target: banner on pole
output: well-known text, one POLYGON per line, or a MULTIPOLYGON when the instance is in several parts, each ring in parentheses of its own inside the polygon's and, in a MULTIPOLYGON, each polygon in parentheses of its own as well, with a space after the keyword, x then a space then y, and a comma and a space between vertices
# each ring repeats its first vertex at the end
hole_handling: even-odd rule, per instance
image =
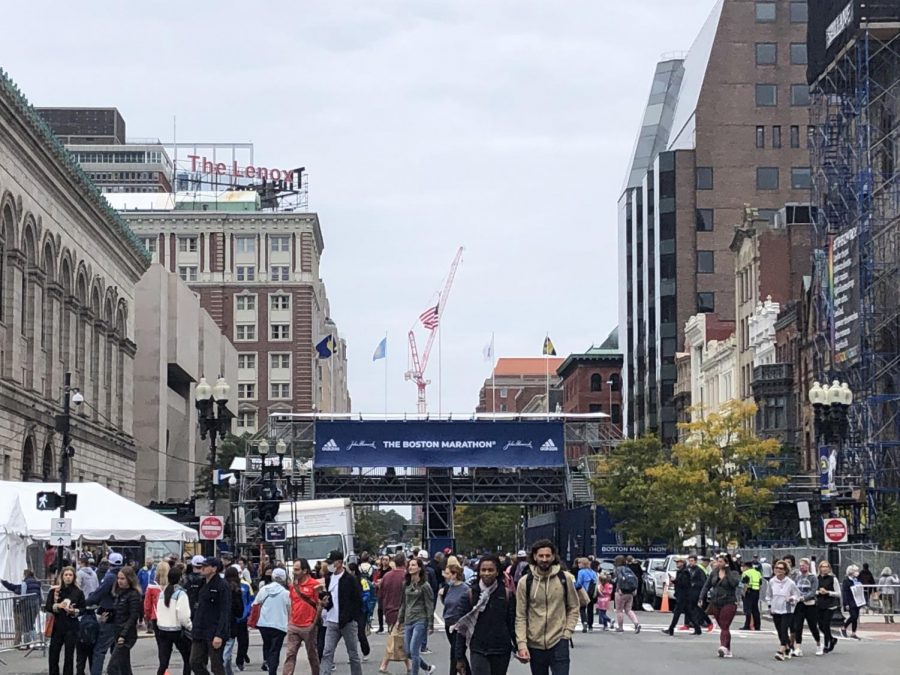
POLYGON ((562 421, 317 421, 315 425, 315 464, 317 468, 338 467, 483 467, 524 468, 559 467, 564 465, 564 430, 562 421))

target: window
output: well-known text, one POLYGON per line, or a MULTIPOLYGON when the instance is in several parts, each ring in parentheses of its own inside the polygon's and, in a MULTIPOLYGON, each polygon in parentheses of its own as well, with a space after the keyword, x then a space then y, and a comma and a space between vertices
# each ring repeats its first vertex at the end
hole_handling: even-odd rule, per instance
POLYGON ((501 398, 506 398, 508 395, 508 390, 505 386, 499 389, 499 394, 501 398))
POLYGON ((272 369, 290 369, 290 362, 291 354, 270 354, 270 363, 272 369))
POLYGON ((758 190, 777 190, 779 186, 779 169, 776 167, 758 167, 756 171, 757 173, 757 177, 756 182, 758 190))
POLYGON ((696 172, 696 181, 698 190, 713 190, 713 167, 697 167, 696 172))
POLYGON ((765 148, 765 126, 756 126, 756 148, 765 148))
POLYGON ((290 338, 289 331, 289 324, 271 324, 270 329, 270 340, 287 340, 290 338))
POLYGON ((621 424, 622 421, 621 416, 621 404, 612 404, 611 412, 612 420, 613 424, 621 424))
POLYGON ((775 65, 777 62, 777 43, 756 43, 755 47, 756 59, 756 65, 775 65))
POLYGON ((791 63, 794 65, 807 65, 808 63, 807 47, 806 43, 791 43, 790 47, 791 63))
POLYGON ((791 86, 791 106, 797 106, 804 107, 810 104, 809 86, 805 84, 795 84, 791 86))
POLYGON ((774 84, 756 84, 756 105, 764 107, 772 107, 777 105, 777 86, 774 84))
POLYGON ((249 282, 255 280, 255 266, 249 265, 251 266, 236 266, 236 281, 249 282))
POLYGON ((242 353, 238 355, 238 369, 256 369, 256 353, 242 353))
POLYGON ((179 266, 179 276, 182 281, 189 282, 197 281, 197 266, 179 266))
POLYGON ((696 209, 696 231, 713 231, 714 227, 714 209, 696 209))
POLYGON ((790 148, 800 148, 800 127, 797 125, 791 125, 790 130, 790 148))
POLYGON ((240 236, 235 238, 235 249, 237 254, 252 254, 256 252, 256 237, 250 236, 240 236))
POLYGON ((236 324, 236 341, 256 341, 256 324, 236 324))
POLYGON ((271 269, 271 281, 289 281, 289 266, 273 266, 271 269))
POLYGON ((256 387, 255 383, 238 383, 238 400, 254 400, 256 397, 256 387))
POLYGON ((499 412, 507 412, 507 404, 503 403, 501 403, 499 407, 499 412))
POLYGON ((254 433, 256 429, 256 419, 257 417, 255 412, 247 411, 240 411, 236 417, 236 429, 249 433, 254 433))
POLYGON ((290 237, 285 235, 277 235, 273 236, 270 236, 270 248, 272 252, 289 252, 290 248, 290 237))
POLYGON ((178 240, 179 252, 184 253, 195 253, 198 249, 198 241, 197 237, 179 237, 178 240))
POLYGON ((814 146, 816 138, 816 125, 807 125, 807 148, 811 149, 814 146))
POLYGON ((148 253, 153 254, 157 253, 158 239, 155 237, 145 237, 140 239, 148 253))
POLYGON ((714 265, 714 252, 710 250, 698 250, 697 252, 696 267, 697 265, 696 272, 702 274, 711 274, 715 272, 714 265))
POLYGON ((290 399, 290 383, 271 383, 270 386, 271 399, 290 399))
POLYGON ((772 22, 776 21, 776 2, 756 2, 756 22, 772 22))
POLYGON ((591 413, 601 413, 602 411, 602 405, 600 404, 589 404, 588 408, 588 412, 591 413))
POLYGON ((598 392, 602 390, 602 376, 598 373, 593 373, 590 378, 590 392, 598 392))
POLYGON ((790 23, 806 23, 808 19, 808 11, 807 2, 805 1, 794 1, 790 2, 790 23))
POLYGON ((238 295, 236 298, 236 307, 237 311, 255 311, 256 307, 256 296, 252 295, 238 295))
POLYGON ((782 148, 782 142, 781 125, 774 125, 772 129, 772 147, 778 149, 782 148))
POLYGON ((791 185, 792 189, 809 189, 811 186, 811 171, 809 167, 793 167, 791 170, 791 185))
POLYGON ((697 294, 697 313, 711 313, 715 311, 715 294, 711 292, 701 292, 697 294))
POLYGON ((274 295, 270 297, 270 305, 272 310, 288 310, 290 307, 290 295, 274 295))

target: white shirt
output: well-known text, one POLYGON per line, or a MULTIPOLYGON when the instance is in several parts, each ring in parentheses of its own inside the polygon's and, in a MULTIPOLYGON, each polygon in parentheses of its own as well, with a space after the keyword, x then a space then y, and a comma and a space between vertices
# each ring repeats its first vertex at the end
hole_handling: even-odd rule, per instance
POLYGON ((332 603, 331 609, 327 610, 324 618, 325 622, 339 623, 339 582, 344 573, 343 569, 340 573, 332 574, 329 582, 328 591, 331 595, 332 603))

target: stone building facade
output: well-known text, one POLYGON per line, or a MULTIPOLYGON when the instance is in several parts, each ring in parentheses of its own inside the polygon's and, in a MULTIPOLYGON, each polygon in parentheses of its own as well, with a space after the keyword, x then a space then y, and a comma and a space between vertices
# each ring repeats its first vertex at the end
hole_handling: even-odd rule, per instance
POLYGON ((0 456, 0 475, 4 479, 57 479, 61 439, 55 431, 55 416, 61 412, 64 373, 71 372, 71 383, 83 393, 85 403, 73 409, 71 479, 97 481, 127 497, 133 497, 136 456, 132 432, 133 420, 134 305, 135 286, 148 264, 145 252, 122 219, 108 205, 7 76, 0 69, 0 456))

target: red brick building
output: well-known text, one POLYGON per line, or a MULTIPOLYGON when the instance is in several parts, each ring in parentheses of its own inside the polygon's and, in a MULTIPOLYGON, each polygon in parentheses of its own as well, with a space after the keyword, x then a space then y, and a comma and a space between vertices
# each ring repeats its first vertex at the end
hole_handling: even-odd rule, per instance
POLYGON ((610 422, 620 433, 622 424, 622 382, 621 378, 622 354, 616 349, 607 349, 593 346, 584 353, 569 355, 556 371, 561 379, 561 386, 563 394, 563 413, 604 413, 610 416, 610 422))
MULTIPOLYGON (((479 393, 479 402, 475 412, 519 413, 525 412, 534 399, 546 397, 549 378, 550 398, 550 412, 554 411, 559 400, 559 388, 560 378, 556 371, 565 359, 558 357, 528 357, 524 358, 498 358, 492 377, 486 379, 479 393)), ((546 403, 542 401, 540 411, 546 411, 546 403)))

